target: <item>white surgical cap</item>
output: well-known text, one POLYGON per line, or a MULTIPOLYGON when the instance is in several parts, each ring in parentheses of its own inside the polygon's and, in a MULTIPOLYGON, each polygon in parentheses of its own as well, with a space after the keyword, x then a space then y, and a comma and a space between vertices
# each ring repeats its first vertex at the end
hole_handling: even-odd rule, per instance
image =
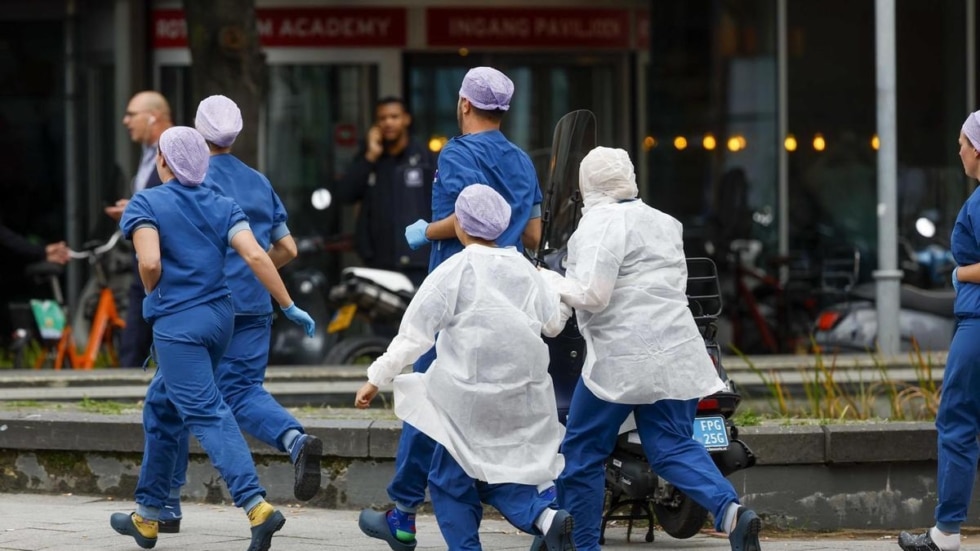
POLYGON ((208 169, 210 153, 204 138, 197 130, 189 127, 175 126, 164 131, 159 140, 159 149, 168 166, 180 184, 187 186, 196 186, 203 182, 208 169))
POLYGON ((499 193, 489 186, 482 184, 474 184, 466 187, 461 191, 455 203, 455 213, 461 227, 466 234, 489 241, 494 241, 506 230, 510 223, 511 207, 499 193))
POLYGON ((243 121, 239 107, 230 99, 221 95, 213 95, 201 101, 198 107, 195 119, 195 127, 204 137, 208 141, 219 147, 230 147, 243 127, 243 121))
POLYGON ((980 111, 976 111, 968 116, 962 127, 962 131, 975 149, 980 151, 980 111))
POLYGON ((586 209, 599 203, 633 199, 637 197, 638 191, 633 165, 627 152, 621 149, 601 147, 596 147, 583 158, 580 165, 579 183, 586 209))
POLYGON ((514 91, 514 85, 510 78, 494 68, 488 67, 478 67, 470 69, 466 74, 459 91, 459 95, 469 100, 472 105, 482 110, 500 110, 507 111, 514 91))

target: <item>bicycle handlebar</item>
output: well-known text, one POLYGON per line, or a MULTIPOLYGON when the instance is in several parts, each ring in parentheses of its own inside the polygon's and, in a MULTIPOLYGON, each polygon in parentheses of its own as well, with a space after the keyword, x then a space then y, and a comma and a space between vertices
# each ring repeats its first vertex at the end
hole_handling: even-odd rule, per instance
POLYGON ((71 259, 84 259, 92 257, 97 257, 101 256, 113 248, 114 248, 122 236, 121 230, 116 230, 106 243, 95 247, 85 251, 79 251, 69 250, 69 255, 71 259))

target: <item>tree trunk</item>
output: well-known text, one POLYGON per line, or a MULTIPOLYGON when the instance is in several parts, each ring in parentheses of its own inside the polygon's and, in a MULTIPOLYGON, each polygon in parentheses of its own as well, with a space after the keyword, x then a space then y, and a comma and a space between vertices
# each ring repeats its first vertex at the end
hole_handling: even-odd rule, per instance
POLYGON ((260 48, 255 13, 255 0, 183 0, 191 58, 191 88, 196 102, 212 95, 225 95, 237 103, 243 115, 243 129, 234 144, 234 154, 249 166, 258 167, 258 139, 260 107, 265 97, 267 80, 265 56, 260 48))

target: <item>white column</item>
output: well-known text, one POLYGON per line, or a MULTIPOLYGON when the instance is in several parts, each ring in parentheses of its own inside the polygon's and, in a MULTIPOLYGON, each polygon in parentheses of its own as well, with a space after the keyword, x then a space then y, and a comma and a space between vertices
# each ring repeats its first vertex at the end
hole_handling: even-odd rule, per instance
POLYGON ((876 0, 875 6, 877 116, 877 130, 880 144, 877 157, 878 223, 878 268, 873 275, 876 281, 876 301, 878 332, 878 343, 881 353, 887 356, 899 354, 900 346, 900 281, 903 273, 897 269, 897 130, 896 117, 895 0, 876 0))

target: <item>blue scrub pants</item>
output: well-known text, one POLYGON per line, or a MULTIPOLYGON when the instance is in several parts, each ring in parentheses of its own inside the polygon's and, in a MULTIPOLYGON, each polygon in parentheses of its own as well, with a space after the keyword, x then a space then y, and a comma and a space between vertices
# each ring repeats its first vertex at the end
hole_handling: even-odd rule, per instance
POLYGON ((938 435, 938 503, 935 512, 938 529, 950 533, 959 533, 962 522, 966 519, 980 454, 980 446, 977 439, 980 432, 980 318, 959 318, 948 354, 943 381, 941 399, 935 423, 938 435))
MULTIPOLYGON (((299 421, 277 402, 263 386, 268 359, 272 319, 272 314, 255 315, 235 315, 234 332, 228 347, 221 359, 215 373, 215 382, 225 402, 230 407, 241 430, 272 447, 283 452, 287 451, 280 440, 289 429, 305 432, 299 421)), ((186 452, 178 460, 170 487, 179 488, 185 484, 188 459, 186 452)), ((188 449, 188 444, 184 442, 184 449, 188 449)))
MULTIPOLYGON (((436 443, 426 435, 410 424, 403 422, 396 457, 396 472, 387 489, 390 499, 397 504, 412 509, 417 508, 425 501, 426 484, 436 443)), ((420 357, 413 366, 413 372, 424 373, 436 357, 435 346, 420 357)))
POLYGON ((223 298, 158 318, 153 325, 155 345, 159 366, 148 388, 143 411, 145 442, 143 461, 136 491, 136 502, 144 506, 162 508, 168 495, 185 427, 196 437, 227 485, 236 506, 241 506, 256 495, 265 496, 265 490, 260 486, 250 451, 230 409, 223 400, 215 383, 214 371, 227 346, 233 330, 233 306, 230 298, 223 298))
POLYGON ((604 499, 604 462, 614 449, 620 427, 630 413, 634 414, 643 448, 653 470, 714 515, 716 529, 720 531, 727 505, 737 501, 737 495, 731 483, 722 476, 704 446, 693 439, 693 426, 698 400, 662 400, 646 405, 617 404, 598 399, 580 379, 572 397, 562 449, 566 462, 565 468, 557 483, 559 504, 571 514, 575 521, 573 538, 578 551, 598 551, 604 499))
POLYGON ((534 522, 546 508, 558 508, 553 500, 542 497, 534 486, 513 483, 491 484, 471 478, 442 445, 435 444, 428 480, 435 515, 441 531, 450 551, 478 551, 482 549, 479 539, 479 529, 483 512, 482 503, 486 503, 496 508, 514 526, 527 533, 541 535, 534 522))

